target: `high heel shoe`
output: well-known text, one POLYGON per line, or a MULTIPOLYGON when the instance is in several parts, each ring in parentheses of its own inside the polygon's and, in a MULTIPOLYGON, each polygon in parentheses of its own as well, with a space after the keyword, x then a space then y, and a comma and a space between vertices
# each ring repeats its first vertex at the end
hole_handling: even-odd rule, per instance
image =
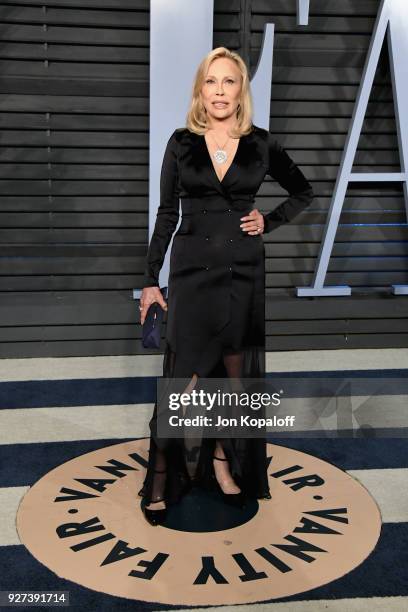
MULTIPOLYGON (((245 504, 246 498, 243 492, 241 491, 237 493, 226 493, 222 490, 221 486, 215 478, 217 485, 218 489, 223 501, 227 504, 234 507, 242 508, 245 504)), ((229 461, 225 458, 221 458, 213 455, 213 459, 224 461, 229 461)))
MULTIPOLYGON (((152 526, 156 526, 160 524, 163 524, 167 515, 167 508, 154 510, 142 506, 143 513, 146 519, 152 526)), ((159 498, 161 499, 154 500, 154 502, 163 501, 165 498, 159 498)))
MULTIPOLYGON (((155 526, 163 524, 167 515, 167 508, 157 509, 155 510, 147 508, 142 503, 142 510, 144 515, 146 519, 150 525, 155 526)), ((155 503, 160 501, 164 501, 164 497, 154 500, 149 503, 155 503)), ((155 473, 163 473, 167 470, 154 470, 155 473)))

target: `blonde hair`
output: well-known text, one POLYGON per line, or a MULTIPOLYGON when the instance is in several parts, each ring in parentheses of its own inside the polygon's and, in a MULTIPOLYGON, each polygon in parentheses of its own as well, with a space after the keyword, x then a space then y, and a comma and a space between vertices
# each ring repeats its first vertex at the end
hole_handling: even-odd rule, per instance
POLYGON ((237 53, 224 47, 218 47, 209 52, 200 63, 198 67, 193 85, 191 101, 186 120, 186 126, 190 131, 202 135, 208 130, 206 111, 201 100, 201 90, 210 65, 216 59, 224 57, 233 60, 236 64, 241 74, 241 92, 239 106, 236 114, 237 120, 236 128, 231 130, 231 137, 236 138, 250 133, 253 129, 252 125, 253 106, 248 71, 245 63, 237 53))

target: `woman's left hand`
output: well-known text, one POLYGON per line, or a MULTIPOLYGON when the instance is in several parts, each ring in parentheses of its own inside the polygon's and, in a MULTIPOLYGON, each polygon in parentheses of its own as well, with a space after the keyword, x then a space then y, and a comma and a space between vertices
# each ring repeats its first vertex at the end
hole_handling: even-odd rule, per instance
POLYGON ((247 231, 249 235, 259 235, 263 233, 264 229, 264 219, 262 214, 257 209, 253 209, 248 215, 241 218, 240 220, 245 222, 240 225, 243 231, 247 231))

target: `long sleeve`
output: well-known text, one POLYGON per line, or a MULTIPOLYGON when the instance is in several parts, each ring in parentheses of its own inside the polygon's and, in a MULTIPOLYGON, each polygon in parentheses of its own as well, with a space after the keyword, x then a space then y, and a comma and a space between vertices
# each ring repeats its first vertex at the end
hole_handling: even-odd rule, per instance
POLYGON ((263 215, 264 219, 264 233, 270 232, 286 222, 289 222, 303 210, 312 202, 314 196, 312 187, 298 167, 289 156, 283 147, 268 133, 269 165, 268 174, 274 179, 289 193, 289 197, 282 202, 277 208, 269 213, 263 215))
POLYGON ((159 286, 159 275, 169 243, 177 225, 179 218, 179 200, 178 173, 176 129, 168 140, 163 159, 160 177, 160 201, 157 213, 155 225, 148 249, 143 283, 142 287, 155 286, 159 286))

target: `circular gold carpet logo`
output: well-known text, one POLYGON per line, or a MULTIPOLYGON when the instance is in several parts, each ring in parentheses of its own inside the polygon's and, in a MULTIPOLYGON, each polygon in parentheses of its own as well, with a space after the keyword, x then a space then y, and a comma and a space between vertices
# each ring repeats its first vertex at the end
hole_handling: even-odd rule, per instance
POLYGON ((282 446, 268 444, 269 478, 272 500, 253 500, 243 510, 227 507, 204 492, 193 489, 181 503, 170 508, 166 526, 151 527, 142 515, 140 498, 137 494, 143 483, 149 440, 144 439, 114 445, 77 457, 52 470, 31 487, 21 501, 17 516, 17 529, 21 541, 35 558, 59 576, 100 592, 136 600, 177 605, 212 605, 248 603, 283 597, 313 589, 343 576, 365 560, 377 543, 381 528, 381 517, 375 501, 360 483, 338 468, 313 456, 282 446))

